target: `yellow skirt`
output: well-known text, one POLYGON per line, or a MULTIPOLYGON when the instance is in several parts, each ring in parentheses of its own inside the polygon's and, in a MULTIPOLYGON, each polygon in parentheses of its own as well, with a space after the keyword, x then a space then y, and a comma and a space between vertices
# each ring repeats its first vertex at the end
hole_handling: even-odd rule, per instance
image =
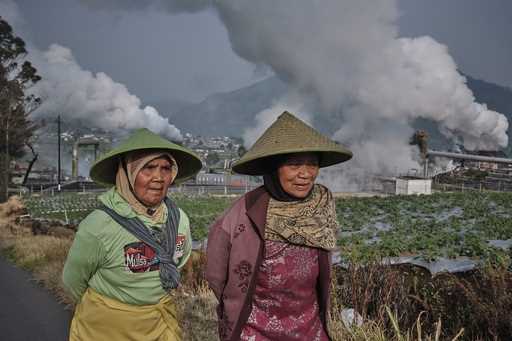
POLYGON ((71 323, 70 334, 70 341, 122 341, 126 340, 141 341, 181 341, 181 330, 177 321, 175 308, 170 296, 165 296, 158 304, 139 306, 126 304, 102 295, 89 288, 85 293, 77 306, 71 323))

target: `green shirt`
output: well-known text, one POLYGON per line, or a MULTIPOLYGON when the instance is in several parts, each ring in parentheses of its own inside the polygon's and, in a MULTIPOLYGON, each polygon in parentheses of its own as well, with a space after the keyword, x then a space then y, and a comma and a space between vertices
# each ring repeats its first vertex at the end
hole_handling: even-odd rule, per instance
MULTIPOLYGON (((75 300, 79 301, 86 289, 90 287, 101 294, 125 303, 137 305, 155 304, 167 293, 162 289, 159 275, 158 266, 150 264, 154 251, 117 223, 106 213, 100 210, 95 210, 84 219, 80 224, 66 261, 63 272, 63 283, 75 300)), ((139 217, 149 229, 160 230, 163 224, 156 224, 147 217, 136 214, 129 205, 113 188, 100 196, 99 200, 122 216, 128 218, 139 217)), ((174 257, 179 269, 186 263, 191 253, 192 243, 189 225, 189 220, 186 214, 180 209, 180 217, 174 257)))

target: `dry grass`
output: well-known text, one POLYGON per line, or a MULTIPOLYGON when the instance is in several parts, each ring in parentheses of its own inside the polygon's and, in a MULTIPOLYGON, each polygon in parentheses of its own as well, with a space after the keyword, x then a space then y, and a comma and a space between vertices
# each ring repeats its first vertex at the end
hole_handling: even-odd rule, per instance
POLYGON ((217 301, 212 291, 207 286, 205 282, 198 288, 188 292, 185 288, 177 292, 177 309, 180 322, 183 329, 187 333, 184 333, 184 340, 193 341, 205 341, 203 340, 213 341, 218 340, 217 325, 217 317, 215 309, 217 301))
POLYGON ((218 340, 216 307, 217 301, 213 293, 208 287, 203 275, 203 271, 206 261, 205 253, 194 251, 185 267, 183 269, 181 274, 182 284, 181 288, 177 293, 177 307, 179 318, 183 328, 188 333, 184 333, 185 340, 196 341, 210 340, 213 341, 218 340))
POLYGON ((36 280, 55 294, 59 301, 72 306, 72 299, 66 294, 61 280, 61 276, 64 262, 72 242, 72 235, 67 232, 57 233, 63 228, 59 226, 51 229, 59 235, 33 235, 30 226, 15 223, 17 216, 25 211, 23 206, 16 197, 11 197, 8 202, 4 204, 0 204, 0 252, 20 267, 25 269, 31 272, 36 280))
MULTIPOLYGON (((61 238, 50 236, 45 236, 41 235, 37 236, 29 236, 23 235, 13 239, 13 243, 11 247, 13 253, 16 259, 16 264, 37 274, 43 265, 59 265, 66 258, 69 247, 71 246, 72 240, 67 238, 61 238)), ((57 271, 62 270, 62 267, 56 268, 57 271)))
POLYGON ((0 217, 12 217, 19 213, 21 213, 24 209, 24 207, 21 200, 18 196, 11 196, 6 203, 0 204, 0 217))
POLYGON ((12 244, 12 240, 16 235, 25 233, 30 234, 29 233, 20 228, 15 222, 16 216, 20 214, 23 210, 23 207, 20 203, 19 198, 15 197, 11 197, 6 203, 0 204, 0 237, 1 235, 0 243, 0 247, 3 248, 8 247, 12 244))
POLYGON ((442 273, 434 277, 421 268, 406 265, 396 266, 384 266, 377 263, 363 265, 351 265, 347 270, 337 271, 337 282, 334 286, 334 296, 332 308, 334 336, 336 340, 383 340, 432 340, 509 340, 512 332, 512 274, 504 268, 484 268, 460 274, 442 273), (346 328, 341 321, 340 311, 346 307, 354 308, 366 323, 360 327, 346 328))

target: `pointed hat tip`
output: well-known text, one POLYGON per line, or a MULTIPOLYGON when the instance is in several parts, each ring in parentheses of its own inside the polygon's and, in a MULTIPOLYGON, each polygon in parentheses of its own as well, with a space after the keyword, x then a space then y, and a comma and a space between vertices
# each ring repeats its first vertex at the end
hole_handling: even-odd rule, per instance
POLYGON ((278 116, 278 119, 285 118, 283 117, 290 116, 295 118, 295 116, 288 111, 285 110, 283 113, 278 116))
POLYGON ((281 120, 285 120, 291 122, 296 121, 294 122, 299 122, 306 125, 310 128, 313 129, 312 127, 311 127, 301 119, 295 115, 290 112, 286 110, 284 112, 277 117, 276 122, 281 120))

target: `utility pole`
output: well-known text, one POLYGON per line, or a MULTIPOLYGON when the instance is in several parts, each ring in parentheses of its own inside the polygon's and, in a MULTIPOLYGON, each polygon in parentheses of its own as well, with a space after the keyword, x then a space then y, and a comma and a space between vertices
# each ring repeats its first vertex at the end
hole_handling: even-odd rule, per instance
POLYGON ((62 191, 61 190, 61 121, 60 116, 59 114, 57 118, 58 140, 58 175, 57 173, 58 192, 62 191))
POLYGON ((5 129, 5 140, 3 141, 5 145, 5 153, 3 157, 4 159, 3 161, 5 169, 1 171, 3 174, 0 183, 2 183, 2 193, 0 193, 0 202, 7 201, 8 197, 9 179, 10 164, 9 155, 9 127, 10 116, 11 112, 8 108, 8 113, 6 114, 5 129))

